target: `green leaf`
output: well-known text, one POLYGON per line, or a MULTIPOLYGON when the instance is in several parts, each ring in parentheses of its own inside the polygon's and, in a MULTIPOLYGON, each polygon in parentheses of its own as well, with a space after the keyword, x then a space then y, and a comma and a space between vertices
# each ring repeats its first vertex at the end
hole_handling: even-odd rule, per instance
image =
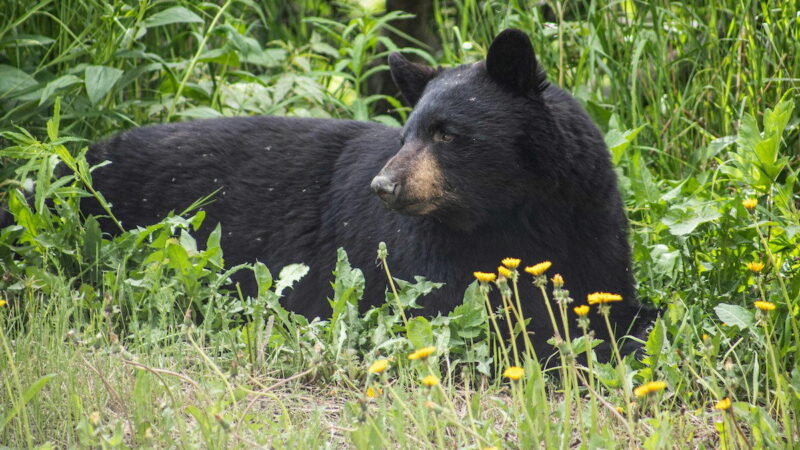
POLYGON ((282 293, 286 288, 291 287, 294 283, 298 281, 308 273, 309 267, 303 264, 291 264, 282 268, 279 274, 279 280, 277 281, 275 291, 278 296, 282 295, 282 293))
POLYGON ((103 100, 108 93, 123 74, 122 70, 116 68, 105 66, 92 65, 85 68, 85 86, 90 101, 92 105, 96 105, 103 100))
POLYGON ((49 82, 41 92, 40 97, 39 105, 44 104, 55 92, 73 85, 81 83, 81 79, 73 75, 65 75, 49 82))
POLYGON ((668 226, 670 233, 676 236, 682 236, 690 234, 700 225, 704 223, 714 221, 721 216, 716 205, 712 203, 707 203, 692 202, 671 208, 662 220, 663 223, 668 226))
POLYGON ((417 349, 432 345, 433 340, 433 333, 431 325, 425 317, 418 316, 408 321, 407 336, 412 345, 417 349))
POLYGON ((183 273, 184 273, 191 269, 192 265, 189 260, 189 256, 186 250, 181 246, 179 241, 174 238, 170 238, 167 242, 165 250, 166 254, 169 259, 169 266, 183 273))
POLYGON ((612 129, 605 135, 605 141, 612 155, 612 161, 615 165, 619 164, 626 149, 644 127, 643 125, 638 128, 622 132, 617 129, 612 129))
POLYGON ((331 301, 332 313, 332 322, 336 322, 339 315, 343 313, 346 309, 347 304, 357 305, 359 301, 363 296, 365 281, 362 271, 360 269, 351 267, 347 254, 343 248, 337 249, 337 262, 333 273, 335 278, 333 283, 334 293, 333 300, 331 301))
POLYGON ((213 49, 203 52, 197 60, 201 62, 209 62, 229 66, 238 67, 240 64, 239 56, 237 52, 233 50, 225 48, 216 48, 218 49, 213 49))
POLYGON ((55 374, 47 374, 40 378, 24 391, 19 401, 6 416, 0 419, 0 433, 19 412, 20 409, 25 407, 48 382, 55 377, 55 374))
POLYGON ((102 242, 101 235, 101 230, 98 222, 94 216, 89 216, 86 220, 84 225, 85 229, 83 247, 83 251, 87 261, 91 266, 99 259, 101 242, 102 242))
POLYGON ((254 274, 257 282, 258 288, 258 296, 262 298, 271 287, 273 282, 271 274, 266 265, 258 261, 253 266, 254 274))
POLYGON ((715 311, 718 317, 721 321, 729 326, 735 326, 741 329, 746 329, 752 326, 754 322, 754 314, 741 306, 722 303, 713 308, 715 311))
POLYGON ((764 114, 764 129, 766 134, 772 136, 781 136, 791 117, 794 106, 793 102, 789 101, 783 101, 777 105, 774 109, 768 109, 764 114))
MULTIPOLYGON (((416 303, 419 298, 428 294, 434 290, 442 287, 445 283, 438 283, 429 281, 421 276, 415 276, 415 284, 398 278, 394 279, 397 287, 400 305, 405 309, 411 308, 417 309, 422 307, 416 303)), ((393 293, 387 291, 387 301, 395 305, 396 303, 393 293)))
POLYGON ((645 344, 645 350, 647 355, 644 359, 643 362, 651 367, 655 367, 663 351, 665 336, 665 330, 661 319, 658 319, 645 344))
POLYGON ((672 274, 679 267, 680 261, 680 250, 676 249, 670 251, 668 246, 661 244, 655 244, 650 252, 650 257, 654 263, 656 268, 660 273, 667 274, 672 274))
POLYGON ((25 72, 15 67, 3 64, 0 64, 0 86, 3 86, 0 90, 0 98, 8 97, 32 88, 38 85, 37 80, 25 72))
POLYGON ((210 118, 223 117, 223 114, 216 110, 207 106, 195 106, 188 109, 179 113, 179 116, 188 118, 193 119, 205 119, 210 118))
POLYGON ((47 129, 48 136, 52 142, 58 139, 59 130, 60 124, 60 111, 61 97, 57 97, 54 105, 52 118, 48 120, 46 125, 47 129))
POLYGON ((756 146, 761 140, 761 136, 757 121, 753 116, 746 112, 741 119, 737 142, 740 146, 749 150, 754 150, 756 146))
POLYGON ((203 23, 203 20, 197 14, 184 7, 176 6, 156 13, 145 19, 144 26, 149 28, 154 27, 177 23, 203 23))

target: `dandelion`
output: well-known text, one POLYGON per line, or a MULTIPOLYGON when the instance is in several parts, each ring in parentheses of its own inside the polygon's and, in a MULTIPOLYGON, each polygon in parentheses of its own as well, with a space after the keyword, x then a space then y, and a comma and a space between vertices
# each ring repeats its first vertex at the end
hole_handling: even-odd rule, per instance
POLYGON ((6 305, 7 303, 7 301, 3 299, 0 299, 0 307, 2 307, 6 305))
POLYGON ((520 265, 521 261, 520 259, 516 258, 505 258, 500 262, 506 267, 510 269, 515 269, 520 265))
POLYGON ((591 305, 599 304, 603 304, 620 301, 622 300, 622 296, 616 294, 601 292, 595 292, 587 296, 588 304, 591 305))
POLYGON ((371 399, 375 398, 379 396, 383 393, 382 389, 378 388, 368 387, 366 391, 366 396, 371 399))
POLYGON ((754 261, 752 262, 748 262, 746 265, 747 269, 755 273, 759 273, 760 272, 764 269, 765 265, 763 262, 758 261, 754 261))
POLYGON ((767 312, 774 310, 777 306, 775 304, 768 301, 763 301, 759 300, 754 302, 754 304, 759 310, 767 312))
POLYGON ((507 278, 511 278, 512 276, 512 271, 507 268, 503 266, 499 266, 497 270, 499 274, 503 277, 507 278))
POLYGON ((574 308, 574 312, 580 317, 584 317, 589 313, 590 309, 591 308, 587 305, 581 305, 574 308))
POLYGON ((512 380, 518 380, 524 376, 524 369, 520 367, 516 366, 511 366, 504 371, 503 376, 512 380))
POLYGON ((727 397, 720 400, 715 404, 714 408, 720 410, 726 410, 730 408, 732 404, 731 399, 727 397))
POLYGON ((439 378, 433 375, 428 375, 421 380, 423 384, 429 387, 431 387, 435 386, 439 384, 439 378))
POLYGON ((644 384, 638 387, 634 390, 634 394, 638 397, 642 397, 652 393, 658 392, 665 389, 667 387, 667 383, 663 381, 653 381, 644 384))
POLYGON ((492 273, 480 272, 474 272, 473 274, 474 276, 479 282, 484 283, 489 283, 495 281, 496 278, 496 274, 492 273))
POLYGON ((552 279, 553 284, 555 288, 559 288, 563 287, 564 283, 564 281, 563 277, 559 274, 555 274, 552 279))
POLYGON ((528 273, 535 276, 541 275, 549 269, 553 264, 549 261, 544 261, 534 265, 526 267, 524 270, 528 273))
POLYGON ((417 350, 408 355, 408 359, 410 360, 425 359, 436 351, 436 347, 432 346, 428 346, 430 347, 425 347, 417 350))
POLYGON ((757 199, 752 197, 750 198, 744 199, 742 203, 744 207, 745 208, 749 211, 751 211, 755 209, 758 203, 757 199))
POLYGON ((702 339, 704 342, 709 340, 709 335, 705 333, 703 333, 702 338, 702 339))
POLYGON ((386 370, 388 366, 388 359, 380 359, 373 362, 370 366, 368 370, 369 373, 378 374, 386 370))

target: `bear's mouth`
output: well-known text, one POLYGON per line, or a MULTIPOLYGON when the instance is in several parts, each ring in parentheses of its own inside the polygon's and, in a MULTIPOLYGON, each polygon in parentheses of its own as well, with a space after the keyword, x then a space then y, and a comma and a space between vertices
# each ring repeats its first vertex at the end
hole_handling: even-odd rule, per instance
POLYGON ((431 213, 437 209, 437 207, 435 203, 428 201, 393 202, 388 202, 384 201, 384 205, 389 209, 398 213, 411 216, 423 216, 431 213))

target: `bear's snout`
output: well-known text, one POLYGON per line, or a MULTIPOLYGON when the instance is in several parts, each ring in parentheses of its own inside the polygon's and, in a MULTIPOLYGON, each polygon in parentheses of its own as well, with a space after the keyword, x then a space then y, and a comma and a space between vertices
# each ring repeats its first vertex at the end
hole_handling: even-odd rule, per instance
POLYGON ((381 174, 379 174, 373 178, 370 186, 373 192, 379 196, 383 201, 390 204, 397 200, 398 195, 400 188, 400 184, 386 176, 381 174))

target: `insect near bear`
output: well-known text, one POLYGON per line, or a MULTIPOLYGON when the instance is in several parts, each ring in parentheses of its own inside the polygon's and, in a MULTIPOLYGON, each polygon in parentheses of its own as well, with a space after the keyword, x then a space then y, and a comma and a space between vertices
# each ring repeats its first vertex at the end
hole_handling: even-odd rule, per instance
MULTIPOLYGON (((353 265, 364 270, 366 285, 362 307, 384 303, 387 279, 375 262, 376 247, 383 240, 391 251, 389 261, 394 276, 407 279, 417 274, 446 285, 421 300, 421 315, 447 311, 459 304, 475 270, 493 270, 502 258, 512 256, 527 262, 552 261, 552 273, 561 273, 578 305, 593 291, 622 294, 623 301, 614 305, 610 319, 622 335, 642 310, 636 299, 627 234, 627 220, 603 136, 573 96, 547 82, 526 33, 509 28, 492 41, 486 60, 443 70, 412 63, 399 54, 389 56, 391 73, 404 98, 413 108, 403 129, 358 121, 271 117, 225 118, 136 128, 93 146, 88 153, 91 163, 112 162, 94 171, 95 186, 113 205, 113 212, 126 227, 152 224, 172 210, 180 211, 199 198, 216 191, 213 202, 205 206, 206 224, 199 232, 201 241, 219 221, 222 227, 222 245, 228 265, 260 261, 275 269, 296 261, 310 265, 310 273, 283 299, 287 308, 310 317, 329 315, 330 278, 339 246, 345 248, 353 265)), ((524 306, 538 352, 553 333, 540 295, 531 288, 524 306)), ((592 327, 600 338, 609 338, 599 317, 592 317, 592 327)), ((255 280, 240 277, 244 293, 256 294, 255 280)), ((102 215, 99 205, 87 201, 84 212, 102 215)))

